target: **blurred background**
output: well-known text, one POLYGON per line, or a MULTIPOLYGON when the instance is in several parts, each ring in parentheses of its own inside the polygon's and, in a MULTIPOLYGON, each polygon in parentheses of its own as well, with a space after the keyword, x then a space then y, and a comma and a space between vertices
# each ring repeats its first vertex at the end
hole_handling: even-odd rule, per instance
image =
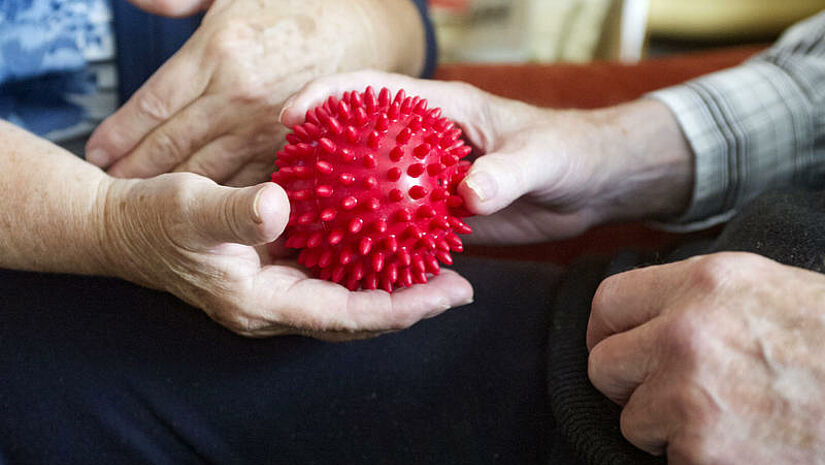
POLYGON ((509 62, 586 62, 596 60, 634 62, 646 57, 748 44, 770 43, 788 26, 825 8, 825 0, 430 0, 443 63, 458 62, 509 62))

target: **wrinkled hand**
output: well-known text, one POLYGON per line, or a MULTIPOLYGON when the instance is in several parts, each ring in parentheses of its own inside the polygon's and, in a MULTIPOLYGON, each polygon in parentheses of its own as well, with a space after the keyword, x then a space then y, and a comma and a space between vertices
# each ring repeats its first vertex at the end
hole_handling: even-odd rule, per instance
MULTIPOLYGON (((281 120, 287 128, 303 122, 305 111, 322 102, 329 95, 339 95, 348 90, 386 87, 394 92, 403 87, 409 94, 425 97, 431 106, 443 108, 443 115, 457 122, 474 151, 475 161, 466 179, 458 188, 471 212, 483 216, 469 219, 474 231, 467 239, 474 242, 525 243, 575 236, 594 225, 614 220, 662 214, 662 202, 683 203, 690 177, 681 183, 672 181, 664 173, 662 177, 669 193, 659 193, 648 185, 654 177, 647 163, 642 163, 634 152, 619 157, 615 152, 628 142, 622 137, 625 121, 618 122, 617 112, 557 111, 537 108, 523 103, 494 96, 464 83, 428 81, 374 71, 363 71, 320 78, 306 86, 286 103, 281 120), (645 191, 650 197, 639 203, 639 191, 645 191)), ((646 112, 668 112, 662 105, 652 101, 635 104, 646 112)), ((684 160, 680 176, 689 173, 690 161, 684 160)), ((665 154, 652 153, 659 160, 667 160, 665 154)))
MULTIPOLYGON (((227 185, 246 186, 266 180, 273 170, 274 155, 286 131, 277 122, 283 100, 311 78, 338 70, 369 66, 395 67, 386 50, 373 22, 384 21, 383 15, 392 8, 409 8, 413 16, 406 18, 406 24, 416 24, 419 18, 407 0, 306 0, 299 2, 279 0, 215 0, 199 28, 180 50, 153 75, 123 107, 99 126, 87 144, 86 159, 117 177, 144 178, 172 171, 188 171, 203 175, 227 185)), ((154 0, 135 0, 139 6, 171 15, 188 13, 208 3, 188 0, 177 3, 154 0)))
POLYGON ((384 291, 351 292, 339 285, 311 278, 274 241, 284 229, 290 211, 286 195, 279 186, 269 183, 240 189, 220 186, 205 178, 189 173, 175 173, 144 180, 113 180, 106 196, 104 228, 106 252, 117 276, 154 288, 169 291, 185 301, 204 310, 211 318, 237 333, 248 336, 304 334, 324 339, 341 340, 367 337, 408 327, 423 318, 431 317, 452 307, 468 303, 473 298, 470 283, 448 269, 425 284, 399 290, 390 295, 384 291))
POLYGON ((726 253, 704 256, 677 263, 634 270, 607 278, 594 297, 587 337, 590 381, 606 396, 624 406, 621 417, 621 431, 635 446, 654 454, 666 453, 670 464, 808 464, 825 462, 825 359, 822 352, 825 333, 825 275, 786 266, 756 255, 741 253, 726 253))

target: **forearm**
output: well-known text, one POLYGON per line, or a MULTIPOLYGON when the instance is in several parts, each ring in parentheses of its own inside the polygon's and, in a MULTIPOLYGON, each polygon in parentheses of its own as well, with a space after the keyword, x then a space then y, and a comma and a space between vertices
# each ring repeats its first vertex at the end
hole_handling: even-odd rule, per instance
POLYGON ((111 179, 98 169, 56 146, 4 121, 0 121, 0 185, 3 201, 0 211, 0 267, 27 270, 92 274, 109 274, 102 246, 102 201, 111 179))
POLYGON ((606 213, 605 222, 642 219, 646 220, 673 217, 684 211, 689 203, 693 185, 693 153, 672 112, 662 103, 652 100, 641 100, 630 103, 592 112, 589 116, 598 130, 596 140, 603 155, 602 182, 596 201, 601 203, 599 208, 606 213))

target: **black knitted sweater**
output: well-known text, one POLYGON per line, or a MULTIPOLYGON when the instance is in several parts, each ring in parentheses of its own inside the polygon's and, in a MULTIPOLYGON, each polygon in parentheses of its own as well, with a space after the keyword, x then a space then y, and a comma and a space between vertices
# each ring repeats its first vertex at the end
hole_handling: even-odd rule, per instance
POLYGON ((666 259, 625 252, 611 259, 590 259, 574 265, 560 284, 554 307, 555 315, 550 335, 548 379, 550 400, 558 431, 563 439, 560 446, 554 448, 550 464, 584 463, 590 465, 666 464, 665 458, 651 456, 635 448, 622 437, 619 428, 620 408, 596 391, 587 378, 587 352, 585 338, 592 297, 601 280, 610 275, 643 265, 679 260, 691 255, 724 251, 747 251, 757 253, 783 263, 825 273, 825 200, 825 191, 784 190, 764 194, 748 205, 727 225, 716 240, 689 244, 666 255, 666 259))

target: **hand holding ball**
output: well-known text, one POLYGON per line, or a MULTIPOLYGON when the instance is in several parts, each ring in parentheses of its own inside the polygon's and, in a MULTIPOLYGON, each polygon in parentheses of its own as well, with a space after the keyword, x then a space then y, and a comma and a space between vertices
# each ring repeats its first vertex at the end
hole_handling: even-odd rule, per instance
POLYGON ((456 233, 465 234, 472 231, 459 217, 469 215, 455 190, 468 171, 470 162, 460 160, 472 151, 460 137, 462 131, 441 115, 440 109, 428 109, 426 99, 406 96, 402 89, 393 97, 386 87, 376 96, 370 87, 364 92, 346 92, 339 101, 332 96, 322 105, 307 112, 305 122, 294 127, 278 157, 272 179, 287 191, 292 210, 286 232, 286 247, 301 249, 298 261, 318 277, 346 285, 351 290, 380 288, 389 291, 427 281, 427 273, 438 274, 441 264, 452 264, 451 252, 463 251, 462 241, 456 233))

